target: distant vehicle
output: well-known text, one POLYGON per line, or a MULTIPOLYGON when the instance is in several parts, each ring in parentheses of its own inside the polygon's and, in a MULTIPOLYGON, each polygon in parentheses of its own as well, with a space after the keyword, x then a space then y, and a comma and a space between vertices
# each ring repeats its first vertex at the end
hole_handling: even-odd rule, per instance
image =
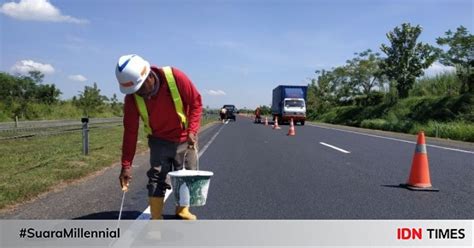
POLYGON ((305 123, 306 117, 306 108, 307 86, 280 85, 273 90, 272 105, 272 112, 274 121, 277 116, 279 124, 286 122, 289 122, 292 118, 295 123, 298 122, 302 125, 306 124, 305 123))
POLYGON ((235 105, 228 104, 223 106, 223 108, 225 108, 227 110, 225 114, 225 119, 233 119, 231 120, 236 121, 236 115, 235 117, 236 112, 237 114, 239 113, 236 108, 235 105))

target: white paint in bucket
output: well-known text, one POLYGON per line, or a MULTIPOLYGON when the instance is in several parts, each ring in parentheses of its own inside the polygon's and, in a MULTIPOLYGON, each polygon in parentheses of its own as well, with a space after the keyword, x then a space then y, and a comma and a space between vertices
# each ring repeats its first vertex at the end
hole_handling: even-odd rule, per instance
POLYGON ((189 206, 190 202, 190 197, 189 190, 186 184, 187 183, 183 183, 180 187, 179 192, 179 206, 189 206))
POLYGON ((213 172, 208 171, 196 170, 190 170, 184 169, 182 170, 174 171, 167 173, 171 176, 179 177, 196 176, 213 176, 213 172))

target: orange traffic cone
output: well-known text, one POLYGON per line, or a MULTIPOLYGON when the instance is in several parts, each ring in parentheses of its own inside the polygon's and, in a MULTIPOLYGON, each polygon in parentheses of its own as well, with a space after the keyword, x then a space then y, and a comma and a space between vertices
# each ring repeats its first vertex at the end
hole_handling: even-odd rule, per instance
POLYGON ((276 116, 274 122, 273 129, 281 129, 278 124, 278 116, 276 116))
POLYGON ((291 119, 290 123, 290 127, 289 131, 287 135, 290 136, 295 136, 295 129, 293 119, 291 119))
POLYGON ((407 183, 401 185, 411 190, 426 191, 440 191, 437 189, 433 188, 431 184, 429 168, 428 159, 425 140, 424 132, 422 130, 418 135, 418 137, 415 152, 413 159, 412 164, 410 175, 407 183))
POLYGON ((265 126, 268 126, 268 119, 269 118, 265 117, 265 126))

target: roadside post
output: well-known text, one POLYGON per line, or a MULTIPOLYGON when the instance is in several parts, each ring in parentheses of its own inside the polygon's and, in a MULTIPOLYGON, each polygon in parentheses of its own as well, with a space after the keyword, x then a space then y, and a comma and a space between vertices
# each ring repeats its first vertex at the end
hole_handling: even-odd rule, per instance
POLYGON ((88 117, 83 117, 82 119, 81 117, 82 127, 82 132, 83 154, 88 156, 89 148, 89 127, 88 125, 89 119, 88 117))

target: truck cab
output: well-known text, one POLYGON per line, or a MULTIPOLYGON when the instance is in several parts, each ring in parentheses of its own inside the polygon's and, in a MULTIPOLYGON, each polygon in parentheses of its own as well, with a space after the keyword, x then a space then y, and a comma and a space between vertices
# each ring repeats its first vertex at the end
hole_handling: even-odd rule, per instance
POLYGON ((283 112, 283 116, 282 120, 286 121, 292 119, 296 122, 300 122, 303 126, 306 116, 306 106, 305 101, 304 99, 294 98, 285 98, 284 101, 283 112))

